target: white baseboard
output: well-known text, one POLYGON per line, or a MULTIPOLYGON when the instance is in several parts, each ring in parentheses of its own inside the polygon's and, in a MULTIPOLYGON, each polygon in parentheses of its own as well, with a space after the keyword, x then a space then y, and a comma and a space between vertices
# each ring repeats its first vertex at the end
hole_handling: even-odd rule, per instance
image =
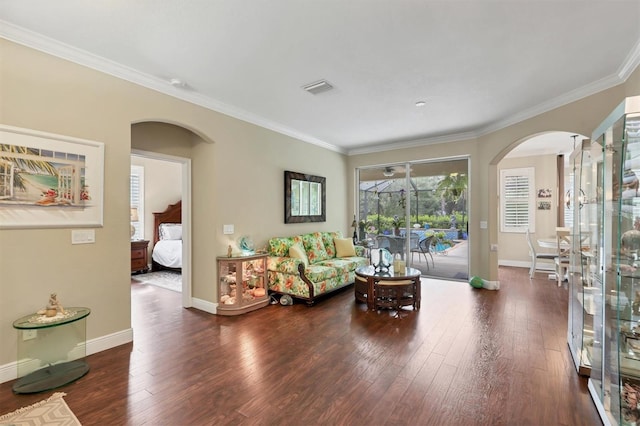
POLYGON ((192 307, 212 314, 216 314, 217 312, 217 308, 218 304, 217 303, 213 303, 208 301, 196 298, 192 298, 192 307))
MULTIPOLYGON (((500 260, 498 262, 498 266, 518 267, 525 268, 529 269, 531 267, 531 263, 527 261, 500 260)), ((542 270, 554 272, 555 270, 555 266, 553 263, 541 262, 537 262, 537 270, 540 271, 542 270)))
MULTIPOLYGON (((90 355, 124 344, 128 343, 133 341, 133 329, 129 328, 118 332, 92 339, 87 341, 86 346, 86 355, 90 355)), ((18 362, 15 361, 10 363, 0 366, 0 383, 2 383, 16 379, 18 376, 18 362)))

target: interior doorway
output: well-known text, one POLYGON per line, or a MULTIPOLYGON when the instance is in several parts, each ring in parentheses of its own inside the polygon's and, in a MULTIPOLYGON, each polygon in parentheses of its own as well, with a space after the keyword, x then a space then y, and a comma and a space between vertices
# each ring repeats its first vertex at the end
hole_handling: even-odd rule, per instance
MULTIPOLYGON (((172 191, 170 195, 162 194, 169 191, 167 181, 163 182, 158 179, 151 178, 147 175, 144 180, 145 206, 141 209, 145 212, 144 228, 142 232, 144 239, 149 241, 148 254, 148 261, 151 265, 154 246, 154 228, 153 213, 165 211, 165 209, 180 200, 182 210, 180 222, 181 227, 179 249, 181 280, 179 288, 173 290, 180 290, 182 297, 182 307, 192 307, 191 264, 191 253, 190 249, 191 233, 190 215, 191 207, 191 159, 146 151, 132 150, 132 165, 146 165, 146 168, 155 170, 156 175, 163 172, 170 181, 178 180, 171 183, 172 191)), ((176 274, 167 274, 167 277, 161 277, 166 281, 167 288, 171 288, 171 281, 176 274)), ((172 250, 176 250, 174 245, 172 250)))
POLYGON ((419 270, 426 276, 451 280, 465 280, 469 278, 468 190, 469 162, 467 157, 380 165, 357 169, 358 201, 357 211, 358 239, 373 249, 386 248, 394 255, 406 259, 407 264, 419 270))

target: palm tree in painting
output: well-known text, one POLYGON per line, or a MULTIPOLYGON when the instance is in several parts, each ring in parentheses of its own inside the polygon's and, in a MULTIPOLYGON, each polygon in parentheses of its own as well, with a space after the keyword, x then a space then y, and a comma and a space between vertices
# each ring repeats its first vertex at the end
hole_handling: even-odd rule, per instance
POLYGON ((25 181, 21 175, 20 171, 24 171, 39 174, 46 174, 54 176, 59 175, 56 169, 50 162, 39 160, 34 160, 28 157, 36 156, 40 155, 38 151, 34 149, 20 146, 5 144, 0 144, 0 158, 12 162, 19 170, 21 170, 14 174, 14 188, 24 191, 26 190, 25 181), (12 155, 6 155, 3 153, 11 153, 12 155))

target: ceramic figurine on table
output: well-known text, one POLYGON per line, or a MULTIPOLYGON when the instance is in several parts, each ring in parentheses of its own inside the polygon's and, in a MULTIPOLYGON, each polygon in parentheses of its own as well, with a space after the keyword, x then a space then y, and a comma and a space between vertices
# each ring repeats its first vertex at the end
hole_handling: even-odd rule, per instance
POLYGON ((61 304, 57 299, 57 294, 53 292, 50 296, 49 301, 45 309, 39 310, 37 313, 40 315, 44 315, 48 317, 52 317, 58 314, 58 313, 63 314, 65 313, 63 306, 61 304))

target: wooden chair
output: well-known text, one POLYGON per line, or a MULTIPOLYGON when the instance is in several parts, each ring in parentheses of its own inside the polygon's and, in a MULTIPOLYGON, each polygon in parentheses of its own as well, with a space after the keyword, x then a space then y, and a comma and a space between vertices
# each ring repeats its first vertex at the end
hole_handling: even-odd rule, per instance
POLYGON ((534 276, 538 266, 538 260, 543 260, 554 261, 558 257, 558 253, 551 253, 537 252, 532 241, 531 236, 529 229, 526 229, 526 238, 531 258, 531 265, 529 273, 530 278, 534 278, 534 276))
POLYGON ((571 241, 570 234, 570 230, 566 229, 558 229, 556 232, 556 236, 558 255, 554 258, 556 278, 558 286, 561 286, 563 281, 567 278, 569 272, 570 262, 571 241))

